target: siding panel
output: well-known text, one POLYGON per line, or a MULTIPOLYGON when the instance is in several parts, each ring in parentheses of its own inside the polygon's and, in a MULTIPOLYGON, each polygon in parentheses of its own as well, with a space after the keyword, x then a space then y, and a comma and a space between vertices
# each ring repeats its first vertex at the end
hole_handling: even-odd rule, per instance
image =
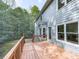
POLYGON ((55 23, 59 24, 62 23, 66 21, 74 20, 79 18, 79 0, 74 0, 70 2, 65 6, 64 6, 59 10, 58 11, 56 17, 57 22, 55 23))

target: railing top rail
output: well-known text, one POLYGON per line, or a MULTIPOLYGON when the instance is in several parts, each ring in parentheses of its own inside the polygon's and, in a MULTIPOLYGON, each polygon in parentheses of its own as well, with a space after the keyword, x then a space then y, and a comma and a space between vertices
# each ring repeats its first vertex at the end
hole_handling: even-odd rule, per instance
POLYGON ((3 59, 10 59, 10 58, 13 54, 17 48, 18 46, 24 38, 24 36, 21 37, 21 38, 11 50, 7 53, 3 59))

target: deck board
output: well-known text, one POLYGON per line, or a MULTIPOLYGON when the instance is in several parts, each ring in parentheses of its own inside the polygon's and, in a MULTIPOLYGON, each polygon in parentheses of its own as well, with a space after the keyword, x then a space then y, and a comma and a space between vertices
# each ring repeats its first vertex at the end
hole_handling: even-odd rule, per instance
POLYGON ((77 55, 64 51, 65 50, 55 45, 47 43, 48 42, 41 42, 39 43, 27 43, 24 45, 23 52, 20 59, 79 59, 79 55, 77 55), (74 57, 71 57, 72 56, 74 57))
POLYGON ((23 52, 21 56, 21 59, 48 59, 48 57, 44 55, 43 54, 43 48, 38 45, 35 43, 28 43, 24 45, 23 52))

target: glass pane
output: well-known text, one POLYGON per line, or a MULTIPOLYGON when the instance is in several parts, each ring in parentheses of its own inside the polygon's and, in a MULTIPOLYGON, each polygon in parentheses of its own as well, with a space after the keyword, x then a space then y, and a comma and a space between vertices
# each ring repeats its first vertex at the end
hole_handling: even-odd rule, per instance
POLYGON ((58 32, 64 32, 64 25, 59 25, 58 28, 58 32))
POLYGON ((78 43, 78 34, 67 34, 67 41, 74 43, 78 43))
POLYGON ((44 27, 43 29, 43 36, 44 34, 43 38, 45 38, 46 33, 46 29, 44 27))
POLYGON ((69 32, 78 32, 78 22, 74 22, 76 23, 71 23, 66 25, 66 31, 69 32))
POLYGON ((60 40, 64 40, 64 33, 58 33, 58 39, 60 40))
POLYGON ((72 0, 67 0, 67 3, 71 1, 72 0))
POLYGON ((49 27, 49 39, 51 39, 51 27, 49 27))
POLYGON ((64 2, 63 1, 65 0, 58 0, 58 9, 59 9, 64 6, 64 2))

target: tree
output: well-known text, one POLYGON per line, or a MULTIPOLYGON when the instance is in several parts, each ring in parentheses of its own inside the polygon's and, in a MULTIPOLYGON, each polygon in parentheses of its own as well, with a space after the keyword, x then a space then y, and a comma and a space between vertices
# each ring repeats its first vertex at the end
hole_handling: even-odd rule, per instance
POLYGON ((31 10, 30 17, 31 15, 30 22, 31 20, 30 27, 33 34, 34 32, 34 23, 36 19, 40 12, 39 8, 35 5, 31 8, 31 10))
POLYGON ((21 9, 23 8, 18 7, 14 9, 10 8, 9 7, 6 3, 2 2, 0 2, 0 11, 4 11, 3 10, 6 12, 0 13, 0 42, 7 40, 13 40, 11 39, 15 40, 13 39, 19 39, 22 35, 20 34, 24 33, 26 37, 29 37, 27 38, 32 37, 32 35, 34 32, 34 22, 39 12, 39 10, 37 6, 33 6, 31 10, 32 13, 28 13, 26 9, 21 9), (9 9, 6 11, 6 10, 8 7, 9 9))
POLYGON ((31 14, 35 16, 37 16, 39 13, 40 12, 37 6, 35 4, 31 9, 31 14))

